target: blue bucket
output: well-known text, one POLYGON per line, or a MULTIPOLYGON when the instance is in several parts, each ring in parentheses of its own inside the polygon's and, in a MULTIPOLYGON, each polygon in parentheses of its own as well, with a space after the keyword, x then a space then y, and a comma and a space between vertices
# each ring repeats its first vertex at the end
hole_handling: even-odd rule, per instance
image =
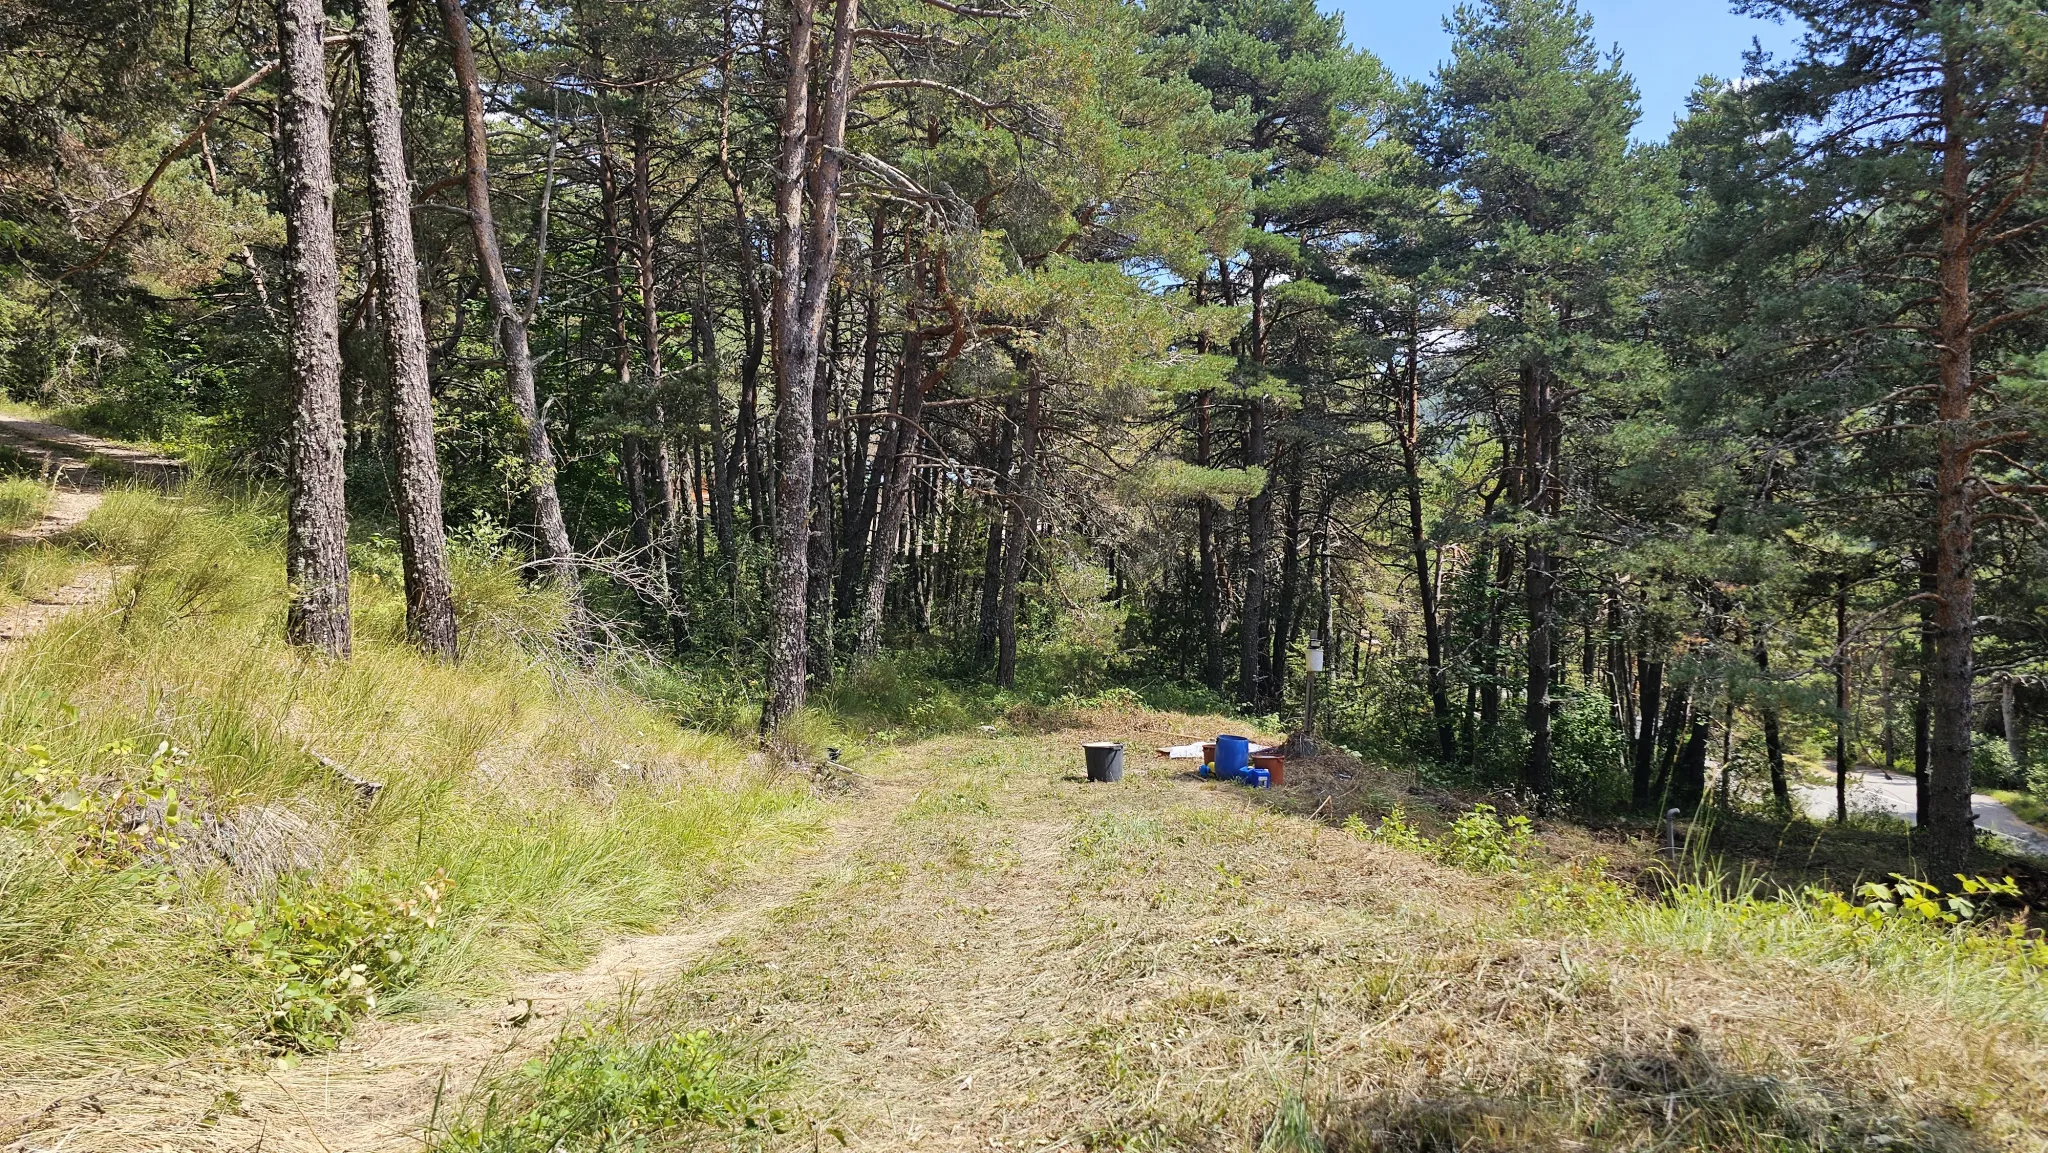
POLYGON ((1226 780, 1234 780, 1250 766, 1250 740, 1241 736, 1219 735, 1216 744, 1215 764, 1217 775, 1226 780))

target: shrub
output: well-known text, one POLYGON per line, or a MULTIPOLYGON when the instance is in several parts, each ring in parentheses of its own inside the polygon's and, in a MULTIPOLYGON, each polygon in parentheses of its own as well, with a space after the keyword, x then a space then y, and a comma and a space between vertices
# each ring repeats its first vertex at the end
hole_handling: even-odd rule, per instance
POLYGON ((376 1008, 378 994, 402 988, 418 975, 421 957, 440 918, 447 882, 443 873, 401 893, 382 891, 362 880, 336 892, 311 888, 281 892, 274 900, 239 910, 223 936, 249 966, 275 981, 263 1027, 263 1038, 279 1049, 310 1052, 331 1047, 357 1017, 376 1008))
POLYGON ((1517 816, 1502 820, 1493 806, 1481 803, 1455 821, 1447 836, 1437 842, 1437 855, 1448 863, 1483 872, 1503 872, 1525 868, 1528 856, 1537 843, 1531 831, 1531 823, 1527 817, 1517 816))
POLYGON ((2001 739, 1979 739, 1973 746, 1971 758, 1971 771, 1973 783, 1978 788, 1990 787, 2009 788, 2021 786, 2024 782, 2020 767, 2014 760, 2005 742, 2001 739))

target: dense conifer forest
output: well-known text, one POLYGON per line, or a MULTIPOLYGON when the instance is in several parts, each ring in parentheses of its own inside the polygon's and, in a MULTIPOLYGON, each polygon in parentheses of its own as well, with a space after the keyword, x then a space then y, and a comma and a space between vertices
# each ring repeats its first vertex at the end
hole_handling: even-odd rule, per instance
POLYGON ((446 658, 461 653, 448 550, 508 550, 567 601, 575 644, 657 653, 710 723, 778 732, 817 687, 881 659, 955 682, 1140 687, 1292 718, 1310 643, 1327 652, 1322 734, 1352 751, 1516 790, 1547 811, 1790 804, 1797 764, 1911 773, 1932 872, 1956 872, 1971 841, 1972 788, 2048 789, 2029 744, 2043 695, 2044 192, 2048 19, 2028 4, 1789 0, 1748 5, 1805 29, 1795 51, 1701 83, 1669 140, 1638 144, 1635 83, 1567 0, 1488 0, 1456 11, 1452 55, 1425 83, 1401 83, 1311 0, 1006 3, 611 4, 10 0, 0 18, 0 385, 89 427, 179 446, 211 471, 289 490, 290 638, 347 657, 351 538, 396 541, 413 642, 446 658))

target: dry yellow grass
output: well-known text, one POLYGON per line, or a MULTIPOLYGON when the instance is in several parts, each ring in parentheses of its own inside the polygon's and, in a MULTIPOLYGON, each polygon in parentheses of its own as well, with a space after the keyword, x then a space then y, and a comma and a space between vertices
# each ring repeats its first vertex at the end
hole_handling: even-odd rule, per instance
POLYGON ((739 1051, 790 1062, 766 1128, 708 1130, 694 1124, 647 1136, 650 1148, 1159 1150, 1808 1149, 2042 1150, 2048 1128, 2048 994, 2038 978, 1996 973, 1929 946, 1924 973, 1855 950, 1748 949, 1732 914, 1702 926, 1646 908, 1603 926, 1532 900, 1544 876, 1469 873, 1271 806, 1271 797, 1193 778, 1189 763, 1153 760, 1143 746, 1216 727, 1213 721, 1095 713, 1075 729, 944 738, 855 759, 860 783, 840 798, 825 848, 761 865, 663 936, 619 944, 590 968, 520 986, 535 1006, 481 1007, 374 1026, 345 1049, 285 1073, 178 1068, 89 1107, 73 1096, 33 1121, 37 1138, 66 1136, 65 1149, 394 1149, 417 1147, 439 1100, 439 1128, 492 1151, 553 1148, 478 1134, 482 1111, 517 1118, 535 1090, 519 1062, 596 1023, 603 1044, 707 1029, 739 1051), (1110 788, 1082 780, 1079 742, 1100 736, 1133 745, 1126 782, 1110 788))
MULTIPOLYGON (((1589 931, 1574 918, 1550 923, 1523 902, 1531 877, 1474 875, 1266 807, 1255 794, 1193 779, 1186 764, 1136 756, 1121 787, 1079 781, 1079 740, 1103 735, 1148 742, 1127 728, 929 742, 866 765, 869 834, 857 853, 767 920, 742 932, 630 1013, 642 1034, 701 1028, 801 1057, 777 1148, 934 1149, 1296 1149, 1805 1148, 2040 1149, 2048 1132, 2048 998, 2035 978, 2001 1011, 1932 983, 1924 991, 1857 962, 1716 947, 1683 933, 1589 931)), ((499 1110, 518 1111, 518 1079, 497 1086, 499 1110)))

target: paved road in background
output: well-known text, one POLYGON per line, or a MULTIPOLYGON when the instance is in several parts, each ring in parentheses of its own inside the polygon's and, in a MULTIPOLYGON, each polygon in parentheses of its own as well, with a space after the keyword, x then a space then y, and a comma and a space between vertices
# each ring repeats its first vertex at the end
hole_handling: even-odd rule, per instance
MULTIPOLYGON (((1851 812, 1879 812, 1912 821, 1918 812, 1914 778, 1903 774, 1888 774, 1880 770, 1855 770, 1849 773, 1847 802, 1851 812)), ((2048 857, 2048 835, 2019 819, 2006 805, 1988 796, 1973 793, 1972 801, 1978 828, 1998 834, 2033 856, 2048 857)), ((1817 819, 1831 819, 1835 811, 1835 793, 1831 785, 1795 785, 1793 790, 1806 812, 1817 819)))

